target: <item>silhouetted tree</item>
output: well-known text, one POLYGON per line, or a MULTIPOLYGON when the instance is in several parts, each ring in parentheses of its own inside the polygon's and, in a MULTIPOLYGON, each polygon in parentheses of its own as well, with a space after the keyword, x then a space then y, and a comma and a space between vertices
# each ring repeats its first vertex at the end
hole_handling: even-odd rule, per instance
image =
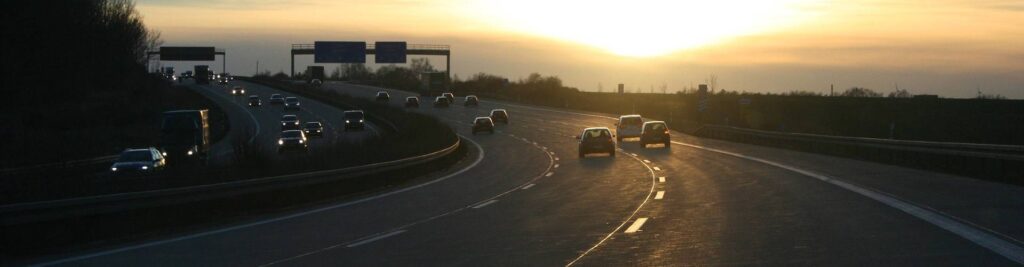
POLYGON ((846 90, 840 94, 840 96, 849 97, 881 97, 882 94, 867 88, 857 87, 853 87, 846 90))

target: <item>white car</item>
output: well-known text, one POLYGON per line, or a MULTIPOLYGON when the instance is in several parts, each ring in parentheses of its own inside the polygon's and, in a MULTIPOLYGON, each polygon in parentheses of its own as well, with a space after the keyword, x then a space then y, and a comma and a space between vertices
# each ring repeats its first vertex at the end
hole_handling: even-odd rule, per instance
POLYGON ((616 129, 617 141, 621 143, 624 138, 637 138, 641 136, 644 121, 640 115, 624 115, 620 116, 618 122, 614 125, 616 125, 616 129))

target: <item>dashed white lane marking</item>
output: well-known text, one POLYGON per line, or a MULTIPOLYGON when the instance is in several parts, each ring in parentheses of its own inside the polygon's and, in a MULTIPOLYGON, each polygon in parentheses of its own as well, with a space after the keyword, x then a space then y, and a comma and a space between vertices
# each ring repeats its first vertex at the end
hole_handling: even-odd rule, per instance
POLYGON ((492 199, 487 201, 486 201, 480 204, 474 206, 471 208, 477 209, 485 207, 498 201, 499 200, 492 199))
POLYGON ((559 164, 555 164, 554 167, 554 168, 558 168, 561 166, 559 164))
POLYGON ((639 155, 634 153, 628 153, 631 155, 635 157, 636 157, 639 155))
POLYGON ((664 183, 666 179, 666 177, 662 176, 657 179, 659 179, 659 183, 664 183))
POLYGON ((886 193, 863 187, 824 175, 773 161, 717 149, 673 141, 672 143, 750 160, 784 169, 823 181, 861 195, 902 211, 944 229, 1007 258, 1019 264, 1024 264, 1024 248, 1016 244, 999 237, 995 235, 1007 236, 989 229, 932 209, 918 206, 912 203, 906 202, 886 193))
POLYGON ((638 218, 633 224, 624 231, 624 233, 633 233, 638 232, 643 225, 648 219, 649 218, 638 218))
POLYGON ((553 172, 548 172, 545 176, 545 177, 549 177, 553 175, 555 173, 553 172))
POLYGON ((535 145, 538 145, 538 143, 536 142, 531 142, 535 145))
POLYGON ((540 147, 544 150, 545 150, 549 149, 545 146, 540 147))
POLYGON ((659 167, 654 167, 652 168, 656 171, 661 171, 661 168, 659 167))
POLYGON ((651 161, 649 160, 645 160, 647 159, 643 160, 643 162, 647 163, 651 163, 651 161))
POLYGON ((386 234, 375 237, 368 239, 355 243, 345 246, 349 248, 355 247, 366 244, 383 239, 400 234, 406 232, 406 230, 399 230, 397 231, 391 232, 386 234))
POLYGON ((521 188, 523 190, 525 190, 533 187, 534 185, 535 187, 535 184, 531 184, 533 183, 529 184, 521 188))
POLYGON ((666 191, 658 191, 656 194, 654 199, 658 200, 663 199, 665 192, 666 191))
POLYGON ((557 157, 555 157, 555 160, 557 161, 560 159, 557 157))

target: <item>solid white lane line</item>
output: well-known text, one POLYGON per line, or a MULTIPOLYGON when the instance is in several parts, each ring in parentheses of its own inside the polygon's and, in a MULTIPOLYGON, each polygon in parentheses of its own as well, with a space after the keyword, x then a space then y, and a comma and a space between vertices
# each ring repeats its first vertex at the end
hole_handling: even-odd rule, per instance
POLYGON ((664 183, 666 179, 666 177, 662 176, 657 179, 659 179, 659 183, 664 183))
POLYGON ((656 194, 654 199, 658 200, 663 199, 665 192, 666 191, 658 191, 656 194))
POLYGON ((869 188, 863 187, 810 171, 768 160, 722 150, 673 141, 672 143, 741 158, 777 167, 808 176, 853 192, 877 201, 935 225, 1005 257, 1019 264, 1024 264, 1024 248, 994 235, 995 231, 979 226, 973 227, 960 221, 966 221, 941 212, 919 206, 899 199, 886 193, 869 188))
POLYGON ((634 233, 638 232, 643 225, 648 219, 648 218, 644 217, 646 218, 639 218, 629 227, 623 232, 625 233, 634 233))
POLYGON ((405 230, 399 230, 397 231, 391 232, 386 234, 375 237, 368 239, 355 243, 345 246, 349 248, 355 247, 369 243, 383 239, 400 234, 405 232, 405 230))
POLYGON ((360 199, 334 205, 296 213, 283 216, 239 225, 168 239, 118 248, 110 250, 77 256, 39 264, 40 266, 55 265, 124 252, 149 247, 208 236, 251 227, 277 222, 340 208, 354 205, 383 198, 424 187, 433 184, 440 182, 459 175, 475 167, 481 162, 485 155, 481 145, 473 140, 459 134, 462 139, 471 143, 477 148, 478 156, 473 162, 464 168, 440 178, 408 187, 360 199))
POLYGON ((545 176, 545 177, 549 177, 553 175, 555 173, 553 172, 548 172, 545 176))
POLYGON ((489 200, 474 206, 471 208, 477 209, 485 207, 498 201, 499 200, 494 199, 490 199, 492 200, 489 200))
POLYGON ((533 183, 529 184, 521 188, 523 190, 525 190, 533 187, 534 185, 535 187, 535 184, 531 184, 533 183))
POLYGON ((661 171, 661 168, 657 167, 653 167, 654 170, 657 171, 661 171))

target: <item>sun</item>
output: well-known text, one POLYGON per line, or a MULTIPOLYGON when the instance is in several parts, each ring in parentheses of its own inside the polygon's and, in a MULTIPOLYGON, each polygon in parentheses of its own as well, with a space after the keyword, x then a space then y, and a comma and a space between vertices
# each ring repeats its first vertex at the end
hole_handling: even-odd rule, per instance
POLYGON ((781 1, 753 0, 652 1, 638 0, 626 1, 530 0, 505 1, 501 0, 481 0, 475 10, 485 20, 505 29, 554 38, 596 47, 617 55, 633 57, 651 57, 714 44, 730 38, 769 31, 804 21, 810 16, 810 12, 803 11, 801 7, 815 0, 785 0, 781 1))

